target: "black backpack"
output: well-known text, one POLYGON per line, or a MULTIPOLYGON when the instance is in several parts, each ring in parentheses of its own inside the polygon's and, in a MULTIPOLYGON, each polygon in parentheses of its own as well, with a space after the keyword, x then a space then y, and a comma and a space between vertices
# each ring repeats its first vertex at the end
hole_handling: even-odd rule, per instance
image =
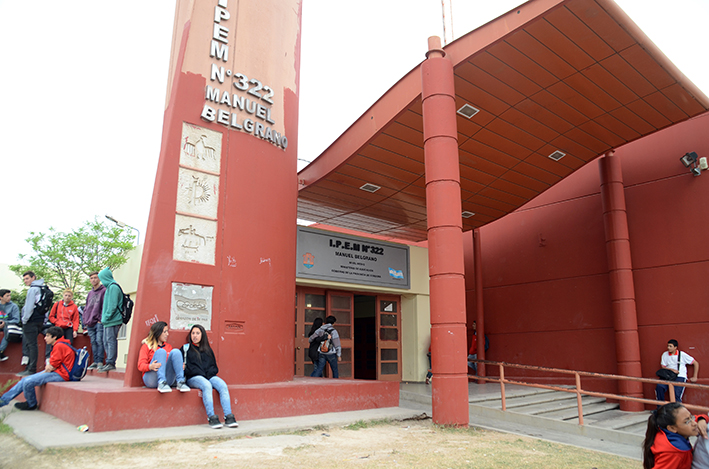
POLYGON ((322 353, 327 353, 332 351, 333 347, 332 335, 334 331, 334 327, 326 330, 326 334, 328 334, 328 336, 323 335, 323 339, 318 349, 322 353))
POLYGON ((122 304, 118 306, 122 316, 122 323, 126 324, 130 321, 134 307, 134 303, 129 294, 125 294, 119 284, 116 283, 121 292, 122 304))
POLYGON ((33 316, 35 315, 45 317, 53 305, 54 292, 45 285, 35 286, 40 289, 40 296, 39 300, 35 303, 35 307, 33 312, 33 316))

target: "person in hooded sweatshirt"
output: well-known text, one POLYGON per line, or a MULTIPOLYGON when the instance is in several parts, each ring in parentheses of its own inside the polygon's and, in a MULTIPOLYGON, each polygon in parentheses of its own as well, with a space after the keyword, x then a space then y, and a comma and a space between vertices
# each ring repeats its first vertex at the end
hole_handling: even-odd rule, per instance
POLYGON ((35 273, 31 271, 28 271, 23 274, 23 282, 29 287, 26 297, 21 316, 23 331, 23 355, 28 357, 27 367, 24 371, 17 373, 17 376, 27 376, 35 374, 37 369, 38 351, 37 339, 45 320, 45 312, 35 307, 41 298, 41 287, 45 285, 44 279, 37 279, 35 273))
POLYGON ((100 281, 106 289, 103 300, 103 305, 101 317, 101 322, 103 329, 104 348, 106 357, 104 366, 98 369, 99 372, 107 372, 116 369, 117 351, 117 336, 123 320, 121 310, 123 303, 122 291, 119 285, 115 282, 112 272, 109 268, 105 268, 98 273, 98 277, 100 281))
POLYGON ((67 339, 63 338, 63 332, 61 328, 52 325, 45 333, 45 341, 48 346, 54 346, 48 365, 42 372, 26 376, 0 397, 0 407, 8 405, 10 401, 20 394, 24 394, 26 402, 19 402, 15 404, 15 407, 21 410, 33 410, 37 409, 38 405, 35 392, 35 387, 51 382, 69 381, 69 373, 74 365, 75 355, 67 339))

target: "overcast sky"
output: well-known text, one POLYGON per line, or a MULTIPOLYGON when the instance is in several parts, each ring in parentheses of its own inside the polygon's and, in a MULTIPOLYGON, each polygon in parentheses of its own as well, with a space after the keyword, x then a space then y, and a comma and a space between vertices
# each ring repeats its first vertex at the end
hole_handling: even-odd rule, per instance
MULTIPOLYGON (((16 263, 18 253, 28 251, 24 240, 31 231, 45 231, 51 226, 64 232, 88 220, 108 214, 139 229, 142 237, 145 232, 159 153, 174 13, 174 0, 73 1, 39 0, 0 0, 0 106, 2 222, 0 226, 0 263, 16 263)), ((359 0, 353 3, 330 0, 303 0, 299 159, 312 161, 390 87, 424 58, 429 35, 442 35, 441 0, 359 0)), ((690 79, 709 95, 709 49, 703 22, 709 17, 709 0, 616 0, 619 5, 690 79)), ((457 38, 519 5, 521 1, 495 0, 453 0, 453 30, 457 38)))

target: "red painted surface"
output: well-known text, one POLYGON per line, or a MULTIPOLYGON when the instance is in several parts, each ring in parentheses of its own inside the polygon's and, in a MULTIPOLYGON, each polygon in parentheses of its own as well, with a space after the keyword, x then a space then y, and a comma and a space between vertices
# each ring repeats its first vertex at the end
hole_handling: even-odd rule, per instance
MULTIPOLYGON (((49 383, 39 397, 41 410, 75 425, 85 424, 94 432, 141 428, 158 428, 176 426, 206 424, 207 419, 201 397, 195 389, 187 393, 174 392, 160 395, 155 389, 137 388, 125 388, 119 380, 91 376, 78 383, 49 383)), ((229 390, 232 401, 232 410, 238 420, 249 420, 392 407, 399 406, 399 383, 375 381, 313 378, 302 378, 287 382, 252 385, 230 385, 229 390)), ((223 417, 219 401, 215 392, 215 412, 223 417)))
MULTIPOLYGON (((618 374, 636 377, 641 377, 641 369, 634 286, 632 275, 632 264, 630 249, 622 173, 621 160, 610 151, 608 154, 599 160, 599 170, 601 182, 601 191, 606 242, 607 260, 609 268, 609 281, 614 322, 618 374)), ((618 392, 624 395, 635 397, 642 397, 642 384, 634 381, 619 381, 618 392)), ((622 411, 641 411, 644 407, 641 403, 623 401, 620 405, 622 411)))
POLYGON ((450 425, 467 425, 469 421, 468 398, 468 385, 466 368, 465 291, 461 212, 461 197, 458 161, 453 65, 440 49, 440 39, 432 36, 429 40, 429 52, 421 67, 427 211, 428 223, 432 369, 436 371, 432 391, 432 405, 434 423, 450 425))
MULTIPOLYGON (((135 366, 142 339, 146 337, 151 323, 157 319, 170 323, 171 286, 172 282, 213 286, 210 342, 218 359, 221 377, 229 384, 266 383, 293 380, 293 341, 292 320, 295 285, 296 204, 297 196, 296 159, 297 140, 299 37, 287 38, 278 47, 292 39, 294 46, 281 61, 291 61, 296 68, 295 91, 284 86, 275 90, 284 105, 284 115, 275 116, 287 129, 288 145, 286 151, 253 135, 200 119, 207 84, 215 86, 215 82, 209 81, 209 65, 198 74, 183 70, 186 64, 208 56, 215 7, 198 8, 183 1, 178 8, 176 27, 182 27, 183 14, 189 16, 180 35, 176 33, 172 83, 165 115, 162 144, 143 255, 125 379, 126 386, 142 386, 141 375, 135 366), (222 145, 215 266, 173 260, 173 247, 179 160, 183 121, 222 133, 222 145)), ((278 27, 278 21, 300 21, 300 10, 285 2, 278 7, 288 12, 259 31, 262 40, 278 27)), ((239 44, 234 38, 241 5, 233 4, 231 8, 231 46, 236 50, 239 44)), ((187 331, 171 331, 169 342, 176 347, 186 342, 187 331)), ((240 65, 218 62, 229 69, 240 65)), ((221 88, 230 89, 231 78, 221 88)), ((233 70, 245 73, 257 73, 246 70, 233 70)))
MULTIPOLYGON (((481 229, 486 332, 490 339, 488 359, 528 364, 618 374, 615 334, 606 251, 599 172, 596 164, 589 164, 559 183, 514 213, 481 229)), ((709 115, 704 115, 617 149, 616 156, 621 158, 636 303, 641 371, 643 377, 653 378, 668 339, 677 338, 682 349, 704 364, 709 358, 709 290, 705 287, 709 272, 709 244, 702 238, 709 230, 709 172, 695 178, 678 160, 685 152, 695 151, 701 156, 709 156, 709 115)), ((476 318, 472 265, 472 232, 466 232, 467 315, 469 322, 476 318)), ((685 402, 706 404, 709 394, 687 390, 685 402)), ((592 384, 599 390, 616 391, 616 385, 606 381, 592 384)), ((709 373, 700 370, 699 383, 709 384, 709 373)), ((645 397, 654 397, 653 386, 643 387, 645 397)), ((488 366, 488 374, 497 375, 497 369, 488 366)), ((557 381, 547 376, 537 380, 557 381)), ((528 374, 513 371, 514 377, 528 374)))

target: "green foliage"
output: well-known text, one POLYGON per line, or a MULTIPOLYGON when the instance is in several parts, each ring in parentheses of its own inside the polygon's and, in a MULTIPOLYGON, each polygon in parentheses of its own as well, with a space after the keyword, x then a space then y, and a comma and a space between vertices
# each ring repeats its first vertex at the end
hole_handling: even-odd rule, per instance
POLYGON ((21 264, 9 266, 11 270, 20 276, 26 271, 31 270, 51 288, 59 290, 72 289, 76 299, 83 298, 91 288, 88 279, 89 273, 109 267, 112 271, 126 263, 128 253, 133 247, 134 235, 117 226, 110 226, 95 219, 86 222, 80 227, 68 233, 59 232, 52 228, 46 233, 32 231, 26 240, 32 248, 33 254, 19 256, 21 264))
POLYGON ((27 290, 27 288, 26 288, 21 291, 19 291, 11 290, 11 301, 17 305, 20 309, 20 311, 23 307, 25 302, 27 290))

